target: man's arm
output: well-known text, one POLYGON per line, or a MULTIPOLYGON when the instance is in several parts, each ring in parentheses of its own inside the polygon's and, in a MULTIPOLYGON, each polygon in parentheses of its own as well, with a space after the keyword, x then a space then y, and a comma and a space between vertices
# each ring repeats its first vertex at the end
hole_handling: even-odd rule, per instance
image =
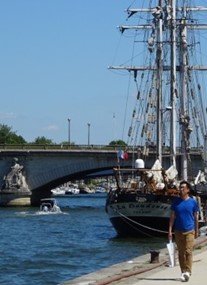
POLYGON ((199 235, 199 226, 198 223, 199 225, 198 220, 198 215, 199 217, 198 212, 196 212, 195 214, 194 212, 194 216, 195 230, 195 237, 196 239, 199 235))

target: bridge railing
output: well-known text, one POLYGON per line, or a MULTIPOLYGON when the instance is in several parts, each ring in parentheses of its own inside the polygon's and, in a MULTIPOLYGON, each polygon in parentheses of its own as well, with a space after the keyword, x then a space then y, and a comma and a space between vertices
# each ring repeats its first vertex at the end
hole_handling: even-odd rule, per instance
MULTIPOLYGON (((0 151, 9 150, 7 151, 28 150, 34 151, 43 150, 48 150, 53 151, 51 150, 57 151, 64 150, 73 151, 78 150, 99 151, 103 150, 104 151, 119 151, 120 149, 125 150, 123 149, 127 148, 127 152, 139 152, 146 155, 146 147, 142 146, 126 146, 128 147, 117 145, 92 145, 94 144, 86 145, 62 144, 0 144, 0 151)), ((204 150, 202 146, 200 147, 192 147, 190 151, 190 154, 203 154, 204 150)), ((152 154, 156 154, 156 146, 149 146, 148 148, 148 152, 152 154)), ((170 148, 169 146, 165 146, 164 148, 163 146, 163 153, 166 155, 170 155, 170 148)), ((181 149, 178 147, 176 151, 178 156, 179 155, 183 155, 181 153, 181 149)))
MULTIPOLYGON (((115 145, 111 146, 107 145, 83 145, 63 144, 0 144, 0 150, 106 150, 117 151, 121 149, 123 149, 125 148, 119 145, 115 145)), ((132 151, 133 149, 133 147, 127 147, 128 150, 132 151)))

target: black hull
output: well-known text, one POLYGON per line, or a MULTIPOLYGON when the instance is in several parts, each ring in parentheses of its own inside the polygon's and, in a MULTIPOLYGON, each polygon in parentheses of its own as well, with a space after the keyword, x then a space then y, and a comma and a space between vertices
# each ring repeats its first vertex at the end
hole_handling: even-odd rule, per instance
POLYGON ((110 221, 116 231, 118 236, 123 237, 165 237, 167 238, 169 222, 169 218, 163 218, 163 219, 152 217, 154 218, 134 217, 130 217, 128 221, 128 219, 120 218, 110 218, 110 221))
POLYGON ((113 192, 109 194, 106 203, 106 211, 109 217, 110 221, 115 229, 118 235, 124 237, 128 236, 135 237, 166 237, 167 239, 169 222, 171 202, 175 197, 170 196, 156 195, 151 194, 123 193, 118 193, 113 192))

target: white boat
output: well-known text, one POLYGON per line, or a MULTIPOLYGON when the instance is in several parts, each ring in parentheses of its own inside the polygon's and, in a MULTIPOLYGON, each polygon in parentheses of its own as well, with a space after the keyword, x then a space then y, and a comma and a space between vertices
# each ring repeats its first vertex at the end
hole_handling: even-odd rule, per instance
POLYGON ((80 188, 79 190, 78 184, 72 183, 71 183, 66 187, 65 191, 65 195, 69 195, 78 194, 80 193, 80 188))
MULTIPOLYGON (((207 81, 206 75, 207 65, 203 65, 203 60, 207 59, 205 38, 203 31, 207 29, 206 16, 207 7, 191 7, 190 1, 180 0, 154 0, 150 1, 132 1, 137 3, 138 7, 127 9, 127 24, 119 27, 120 31, 123 36, 128 32, 133 42, 132 54, 128 61, 129 65, 113 65, 108 68, 129 74, 127 99, 134 97, 135 105, 133 109, 129 128, 127 145, 117 152, 117 166, 114 170, 117 186, 108 192, 106 204, 106 211, 112 224, 120 236, 167 236, 171 201, 179 195, 178 188, 179 180, 189 180, 195 188, 193 194, 198 201, 200 208, 200 226, 205 222, 204 207, 207 196, 206 191, 207 185, 204 178, 202 184, 206 188, 199 194, 195 191, 198 187, 198 180, 196 176, 199 169, 206 171, 207 167, 207 120, 207 89, 205 85, 207 81), (144 9, 145 3, 153 5, 144 9), (130 88, 130 83, 134 83, 134 87, 130 88), (203 54, 203 59, 198 57, 203 54), (204 50, 201 49, 204 43, 204 50)), ((128 45, 125 51, 129 50, 128 45)))
POLYGON ((57 187, 51 190, 53 196, 65 195, 66 188, 61 186, 62 187, 57 187))
POLYGON ((95 193, 106 193, 106 188, 105 188, 101 186, 97 186, 96 188, 95 186, 95 193))
POLYGON ((61 211, 60 207, 57 204, 57 202, 55 198, 43 198, 45 199, 41 199, 40 204, 40 211, 46 213, 60 213, 61 211))

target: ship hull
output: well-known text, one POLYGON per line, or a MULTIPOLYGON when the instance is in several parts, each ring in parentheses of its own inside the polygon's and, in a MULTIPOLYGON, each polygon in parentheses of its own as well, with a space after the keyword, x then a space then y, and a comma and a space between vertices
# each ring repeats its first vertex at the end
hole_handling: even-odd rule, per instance
POLYGON ((149 194, 125 193, 116 194, 109 193, 106 203, 106 211, 112 224, 116 231, 119 236, 132 236, 141 237, 145 236, 152 237, 150 236, 160 237, 167 236, 168 232, 169 220, 171 208, 171 202, 174 197, 170 196, 165 196, 149 194))

